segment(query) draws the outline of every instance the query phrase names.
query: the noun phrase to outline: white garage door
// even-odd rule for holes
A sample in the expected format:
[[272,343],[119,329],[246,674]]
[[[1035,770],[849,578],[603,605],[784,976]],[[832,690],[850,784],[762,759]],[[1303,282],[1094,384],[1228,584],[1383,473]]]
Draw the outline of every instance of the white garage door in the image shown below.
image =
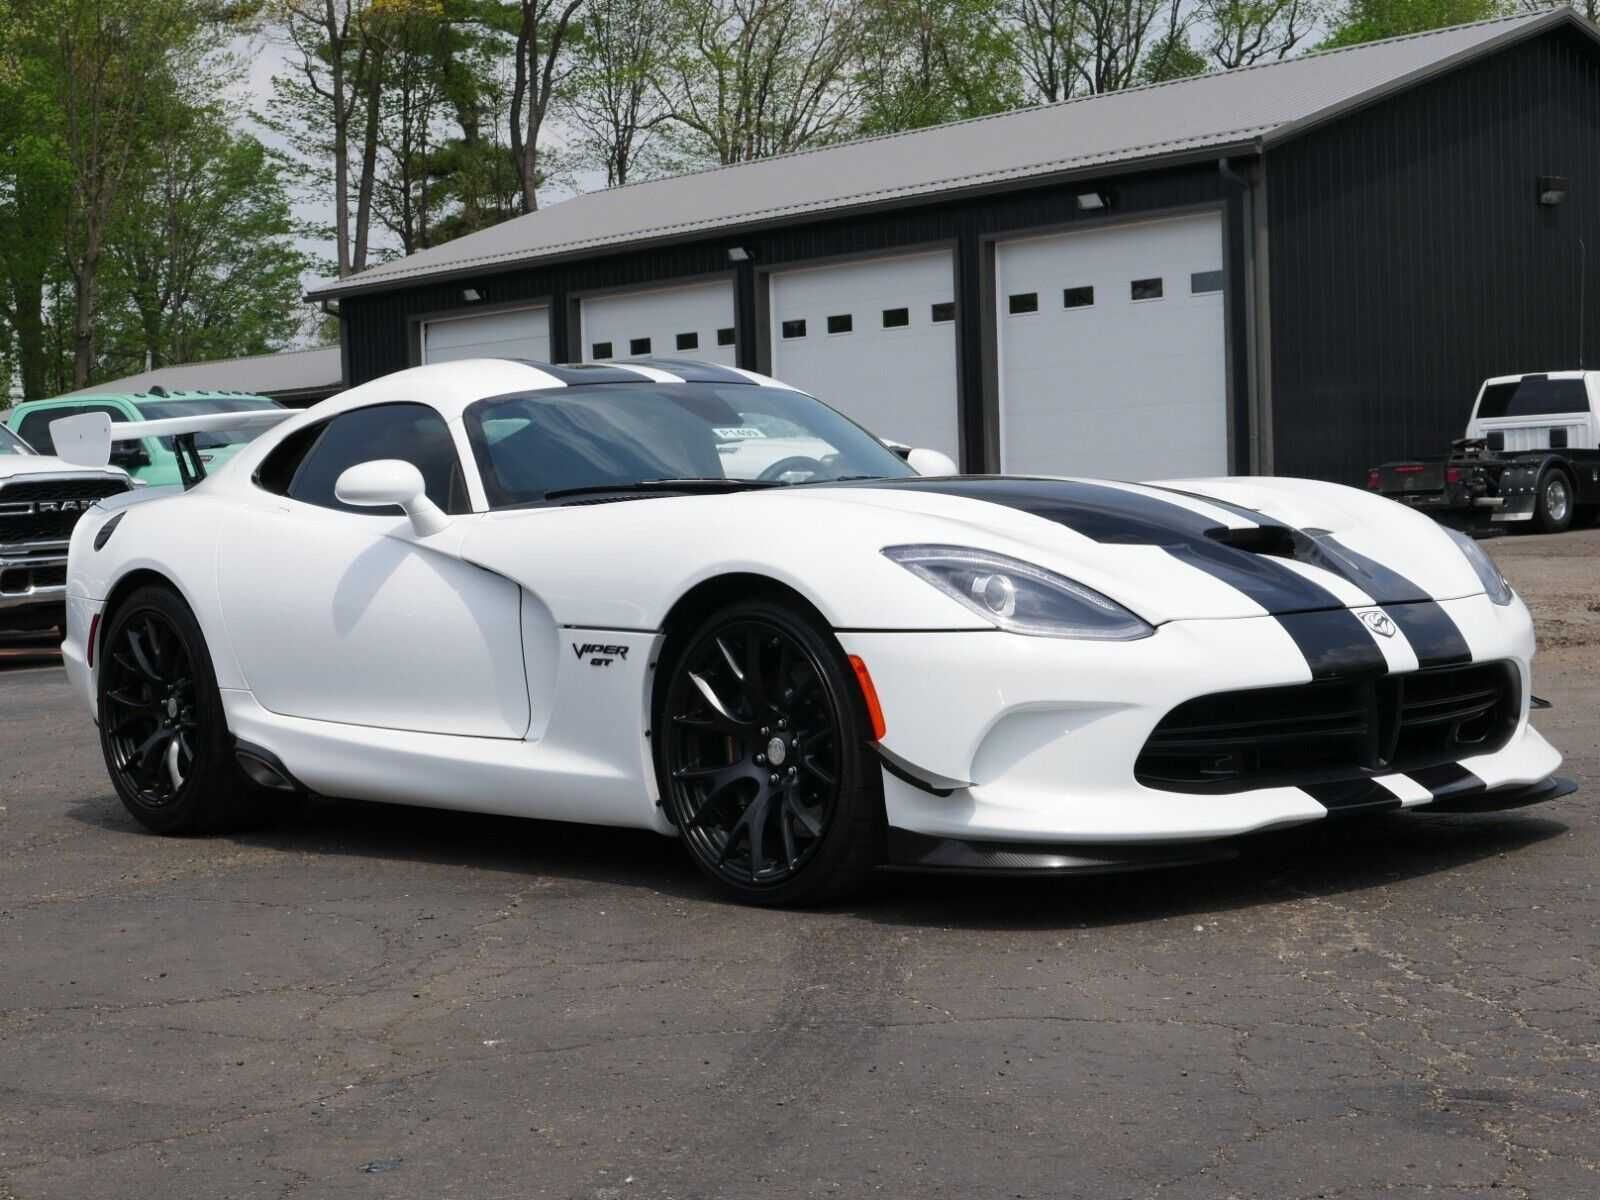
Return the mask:
[[1000,243],[996,256],[1002,466],[1007,472],[1085,475],[1119,479],[1143,479],[1227,473],[1222,233],[1218,215],[1204,215]]
[[422,335],[422,362],[427,363],[482,357],[508,357],[550,361],[549,312],[545,306],[430,320],[424,323]]
[[689,358],[731,366],[735,365],[734,296],[731,281],[582,299],[580,304],[584,358],[593,361],[648,355]]
[[959,457],[954,290],[951,254],[943,251],[773,274],[770,284],[772,375],[835,406],[878,435]]

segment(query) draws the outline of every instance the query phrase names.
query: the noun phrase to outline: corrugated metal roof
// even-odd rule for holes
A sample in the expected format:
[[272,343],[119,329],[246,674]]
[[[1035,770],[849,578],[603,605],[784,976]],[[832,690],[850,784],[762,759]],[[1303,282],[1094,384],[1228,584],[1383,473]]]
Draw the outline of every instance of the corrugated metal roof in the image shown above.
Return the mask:
[[276,397],[301,393],[330,392],[343,388],[341,352],[338,345],[257,356],[166,366],[115,380],[107,381],[64,395],[79,396],[142,392],[157,384],[169,391],[231,390]]
[[1167,83],[1093,96],[920,130],[851,142],[584,195],[312,290],[311,299],[398,286],[439,275],[490,270],[537,260],[570,257],[598,248],[671,241],[821,214],[896,204],[931,195],[990,188],[1024,180],[1092,172],[1125,164],[1268,144],[1479,55],[1562,23],[1584,24],[1567,8],[1552,12],[1486,21]]

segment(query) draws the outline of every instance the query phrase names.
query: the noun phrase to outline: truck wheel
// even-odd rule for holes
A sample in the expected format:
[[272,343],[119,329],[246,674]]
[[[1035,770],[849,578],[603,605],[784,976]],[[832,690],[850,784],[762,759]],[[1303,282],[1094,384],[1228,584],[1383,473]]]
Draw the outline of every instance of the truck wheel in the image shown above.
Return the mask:
[[1575,510],[1573,486],[1569,476],[1558,468],[1551,468],[1541,476],[1538,484],[1535,508],[1535,522],[1541,532],[1550,533],[1563,532],[1571,526]]

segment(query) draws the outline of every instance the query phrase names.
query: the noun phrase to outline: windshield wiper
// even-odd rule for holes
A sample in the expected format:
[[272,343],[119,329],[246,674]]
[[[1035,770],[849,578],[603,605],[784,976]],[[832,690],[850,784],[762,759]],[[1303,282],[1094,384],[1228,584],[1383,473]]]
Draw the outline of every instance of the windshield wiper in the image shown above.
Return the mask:
[[704,478],[670,478],[588,485],[551,490],[543,494],[540,502],[570,497],[594,494],[627,493],[659,493],[704,491],[716,492],[787,486],[778,480],[748,480],[708,477]]

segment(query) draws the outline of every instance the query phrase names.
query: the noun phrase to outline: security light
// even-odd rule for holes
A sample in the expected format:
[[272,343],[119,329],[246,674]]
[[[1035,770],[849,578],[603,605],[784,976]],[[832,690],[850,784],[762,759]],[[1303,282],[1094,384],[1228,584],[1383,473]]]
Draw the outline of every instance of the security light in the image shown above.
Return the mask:
[[750,260],[750,253],[743,247],[736,246],[728,249],[727,254],[728,260],[733,263],[742,263]]
[[483,297],[477,288],[464,288],[462,295],[465,301],[469,303],[479,302]]
[[1106,207],[1106,199],[1104,195],[1097,191],[1078,193],[1075,200],[1080,211],[1093,211],[1100,210]]
[[1569,182],[1567,177],[1557,176],[1544,176],[1538,178],[1539,204],[1547,206],[1554,206],[1563,203],[1567,196]]

